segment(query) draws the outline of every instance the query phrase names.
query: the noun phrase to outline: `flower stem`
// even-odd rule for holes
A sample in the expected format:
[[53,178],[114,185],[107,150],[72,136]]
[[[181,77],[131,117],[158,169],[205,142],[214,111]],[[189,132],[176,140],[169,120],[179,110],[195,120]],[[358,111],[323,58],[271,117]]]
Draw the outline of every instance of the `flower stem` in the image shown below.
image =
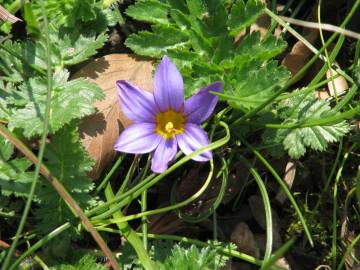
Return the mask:
[[5,270],[7,269],[13,254],[16,248],[17,244],[26,222],[31,206],[33,198],[36,188],[42,162],[45,150],[49,124],[50,106],[51,99],[52,93],[52,67],[50,49],[50,41],[48,29],[48,24],[44,1],[40,0],[41,8],[44,19],[45,38],[46,44],[46,52],[47,75],[47,91],[44,118],[43,128],[43,132],[40,143],[40,147],[34,174],[27,200],[25,206],[19,225],[16,232],[14,241],[12,243],[8,252],[1,270]]
[[[108,217],[112,215],[112,213],[120,209],[126,205],[139,196],[140,196],[143,191],[148,189],[154,185],[166,176],[190,160],[195,156],[207,150],[212,150],[222,146],[228,142],[230,138],[230,133],[228,125],[220,120],[219,124],[224,127],[226,131],[226,135],[222,138],[204,147],[200,148],[189,155],[185,156],[169,168],[168,170],[161,174],[154,177],[151,175],[135,186],[121,195],[116,197],[112,200],[102,204],[94,208],[87,213],[88,216],[92,215],[96,213],[105,208],[107,210],[99,215],[92,218],[92,220],[101,220]],[[118,204],[110,209],[108,209],[109,206],[116,203]]]
[[[121,232],[121,233],[129,242],[135,250],[142,265],[146,270],[156,270],[155,264],[150,258],[147,252],[144,247],[142,242],[140,238],[136,233],[129,225],[127,222],[116,222],[117,226]],[[114,197],[115,197],[110,184],[108,184],[105,190],[105,195],[107,200],[110,201],[114,199]],[[123,215],[121,211],[117,211],[112,214],[115,219],[118,219],[123,217]]]

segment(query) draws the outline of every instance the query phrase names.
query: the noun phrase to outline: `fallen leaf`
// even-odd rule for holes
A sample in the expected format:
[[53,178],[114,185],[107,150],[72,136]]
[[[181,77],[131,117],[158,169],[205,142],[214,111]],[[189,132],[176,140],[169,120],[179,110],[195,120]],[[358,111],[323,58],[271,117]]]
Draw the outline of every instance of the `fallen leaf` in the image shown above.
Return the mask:
[[327,90],[325,89],[318,89],[320,90],[316,90],[314,93],[317,98],[324,100],[328,99],[330,96]]
[[[290,191],[293,184],[296,174],[296,163],[292,160],[290,159],[287,163],[285,168],[285,172],[283,178],[283,179]],[[287,197],[286,194],[282,188],[279,188],[279,190],[276,196],[276,200],[282,204],[283,203],[284,203]]]
[[[248,202],[253,216],[256,221],[263,230],[266,230],[266,224],[265,211],[262,199],[259,195],[253,195],[248,198]],[[280,234],[280,219],[278,215],[274,209],[271,209],[272,221],[273,243],[273,247],[276,248],[280,247],[282,242]],[[265,235],[263,235],[264,242],[265,244],[266,240]],[[261,246],[258,241],[259,248],[262,249],[262,246]]]
[[[340,75],[333,80],[329,82],[328,83],[328,89],[331,97],[332,96],[336,96],[340,95],[346,91],[349,87],[347,82],[345,78],[342,76]],[[338,73],[333,69],[328,69],[326,73],[326,78],[328,79],[331,77],[338,75]],[[339,65],[335,63],[334,63],[337,67]]]
[[259,248],[257,246],[254,235],[246,223],[242,222],[236,225],[232,232],[230,237],[231,241],[232,242],[236,244],[238,251],[245,253],[254,257],[259,258],[260,254]]
[[275,264],[276,265],[285,269],[290,270],[291,270],[291,268],[287,260],[285,259],[287,258],[282,257],[278,259]]
[[116,154],[113,148],[116,141],[121,131],[131,123],[122,112],[118,101],[116,85],[116,80],[128,80],[142,89],[149,91],[152,89],[152,73],[153,69],[152,62],[127,54],[112,54],[97,59],[89,63],[76,73],[73,77],[84,77],[96,83],[104,92],[106,96],[104,100],[93,103],[96,109],[96,113],[86,117],[81,122],[79,128],[83,145],[90,155],[96,162],[92,170],[89,174],[90,178],[95,179],[99,178],[104,169],[114,158]]
[[[286,67],[291,73],[292,77],[296,75],[308,61],[312,55],[312,51],[301,41],[299,39],[294,45],[289,53],[285,57],[282,61],[282,65]],[[319,35],[319,31],[316,29],[305,28],[303,31],[303,36],[309,43],[313,44],[317,39]],[[316,21],[317,7],[317,1],[313,6],[311,11],[307,19],[309,21]],[[299,77],[298,80],[299,80],[303,77]]]

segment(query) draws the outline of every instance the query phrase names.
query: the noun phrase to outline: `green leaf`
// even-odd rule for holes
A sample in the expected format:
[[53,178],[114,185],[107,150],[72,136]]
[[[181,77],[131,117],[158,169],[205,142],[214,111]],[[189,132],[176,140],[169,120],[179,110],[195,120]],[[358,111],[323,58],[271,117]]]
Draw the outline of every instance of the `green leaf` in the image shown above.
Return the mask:
[[[10,53],[4,49],[0,48],[0,52],[1,56],[0,61],[0,69],[3,74],[8,77],[11,81],[16,82],[21,82],[27,77],[34,76],[34,71],[31,69],[24,63],[32,64],[37,66],[45,70],[46,69],[45,48],[41,42],[35,43],[29,41],[25,42],[17,42],[5,41],[2,45],[13,53]],[[58,56],[52,53],[52,59],[51,59],[53,63],[59,62]],[[21,57],[21,61],[16,55]]]
[[[350,129],[346,121],[343,121],[332,125],[317,125],[309,127],[303,127],[288,129],[280,129],[269,133],[269,131],[264,131],[268,141],[272,140],[277,142],[282,141],[284,149],[288,151],[289,156],[295,158],[299,158],[305,154],[307,147],[317,151],[325,151],[329,143],[333,143],[339,141]],[[279,117],[284,120],[282,124],[301,123],[305,123],[308,121],[320,120],[331,115],[335,115],[331,110],[331,109],[327,101],[319,100],[314,96],[310,95],[298,94],[300,95],[288,99],[278,106]]]
[[97,263],[96,258],[91,255],[87,254],[85,255],[79,259],[79,261],[72,265],[70,264],[64,264],[56,266],[51,267],[48,269],[53,270],[107,270],[108,268],[101,264]]
[[237,64],[243,62],[255,60],[267,60],[272,58],[279,54],[286,48],[287,44],[285,41],[280,38],[277,38],[271,35],[267,36],[263,41],[260,37],[260,32],[254,32],[251,34],[246,36],[241,42],[239,46],[236,50],[237,55],[234,62]]
[[[2,195],[7,196],[13,195],[17,197],[26,197],[29,191],[32,182],[34,178],[34,172],[27,172],[27,169],[31,166],[31,162],[25,158],[10,159],[13,154],[14,148],[12,144],[7,140],[3,137],[0,137],[0,189]],[[34,199],[36,200],[36,195]]]
[[265,7],[263,3],[259,0],[248,0],[246,5],[243,0],[238,0],[232,7],[230,15],[227,24],[230,30],[230,36],[234,36],[238,35],[241,31],[255,22],[257,18],[261,15]]
[[26,26],[27,30],[28,33],[35,36],[35,37],[39,37],[40,35],[40,30],[38,22],[35,16],[33,11],[32,6],[30,3],[25,3],[24,8],[24,18],[26,22]]
[[[73,119],[78,119],[86,115],[93,113],[94,109],[92,105],[94,101],[102,99],[104,95],[102,91],[97,85],[82,78],[79,78],[68,82],[69,73],[64,71],[54,75],[53,91],[50,105],[51,111],[49,118],[49,129],[50,133],[54,133]],[[19,128],[23,129],[24,136],[31,137],[42,133],[43,124],[46,101],[45,80],[38,79],[30,79],[21,86],[26,89],[25,93],[29,95],[29,101],[26,106],[15,111],[9,123],[11,127]]]
[[[58,25],[62,25],[73,28],[83,26],[80,24],[96,20],[100,14],[98,12],[100,5],[101,1],[91,0],[82,1],[74,0],[46,0],[45,3],[45,8],[47,12],[48,20],[54,22]],[[42,18],[41,6],[39,1],[34,1],[32,4],[34,14],[38,18]]]
[[81,34],[80,35],[72,36],[71,33],[66,33],[57,40],[58,48],[60,50],[62,61],[65,66],[69,66],[77,64],[87,60],[92,56],[96,54],[98,49],[103,47],[108,38],[107,34],[101,34],[98,36],[85,36]]
[[198,53],[200,57],[203,56],[208,55],[212,55],[212,48],[210,40],[205,38],[204,36],[195,31],[190,31],[190,40],[195,51],[196,52]]
[[168,5],[156,0],[151,0],[147,1],[139,1],[137,2],[133,5],[127,8],[126,12],[125,13],[129,16],[137,20],[138,20],[150,23],[168,24],[168,11],[169,7]]
[[[67,28],[61,28],[59,29],[53,25],[50,25],[51,57],[52,65],[57,69],[63,69],[64,66],[69,66],[77,64],[87,60],[93,55],[97,54],[97,50],[104,46],[104,45],[107,40],[107,34],[93,35],[84,35],[82,34]],[[8,79],[14,82],[22,82],[25,77],[32,77],[35,75],[33,70],[29,68],[30,67],[24,63],[35,65],[41,69],[46,70],[47,66],[45,56],[45,44],[42,39],[37,42],[28,41],[24,42],[13,42],[7,41],[2,45],[13,52],[12,54],[0,48],[1,57],[0,62],[0,69],[4,75],[8,77]],[[19,60],[14,54],[20,56],[23,61]]]
[[[87,178],[86,173],[90,171],[94,163],[82,146],[79,140],[79,135],[77,129],[73,123],[64,127],[53,136],[51,142],[46,148],[44,156],[47,166],[52,173],[64,186],[78,204],[83,208],[93,204],[94,198],[88,193],[94,188],[94,184]],[[38,192],[41,200],[40,207],[37,211],[37,217],[40,221],[37,225],[39,230],[44,233],[50,231],[68,220],[73,218],[73,215],[64,201],[59,196],[48,182],[44,180],[44,188]]]
[[132,34],[126,39],[125,45],[132,49],[136,54],[150,56],[159,58],[165,54],[167,50],[174,49],[183,48],[187,46],[189,42],[188,37],[185,33],[172,26],[166,26],[158,25],[153,27],[153,32],[145,31],[138,32],[137,34]]
[[205,2],[207,1],[199,0],[186,0],[186,2],[188,9],[190,12],[190,14],[196,17],[201,19],[206,13],[207,11],[204,1]]
[[180,11],[176,9],[171,9],[170,14],[171,17],[174,21],[177,26],[178,27],[179,27],[181,31],[183,31],[187,29],[191,29],[192,25],[193,18],[192,18],[188,15],[186,15]]
[[[160,270],[176,269],[179,270],[196,270],[200,269],[205,270],[220,269],[225,266],[230,257],[219,254],[216,246],[212,246],[204,247],[200,249],[196,246],[192,245],[189,247],[178,244],[175,244],[171,250],[170,256],[169,254],[164,261],[158,264]],[[227,248],[232,249],[236,249],[233,244],[227,246]],[[220,243],[216,244],[220,247]]]
[[253,61],[244,63],[234,68],[226,78],[226,86],[224,90],[225,96],[221,99],[227,100],[232,107],[245,111],[256,107],[265,101],[274,94],[275,87],[284,85],[289,77],[289,72],[284,67],[278,66],[277,61],[271,61],[263,64],[258,61]]

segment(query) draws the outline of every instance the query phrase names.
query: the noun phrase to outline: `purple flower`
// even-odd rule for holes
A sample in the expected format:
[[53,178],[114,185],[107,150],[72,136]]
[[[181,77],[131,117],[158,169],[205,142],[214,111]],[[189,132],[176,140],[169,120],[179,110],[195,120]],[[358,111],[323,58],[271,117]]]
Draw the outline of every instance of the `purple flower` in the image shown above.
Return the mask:
[[[155,73],[154,80],[154,93],[152,94],[140,89],[126,81],[122,80],[117,81],[118,93],[122,109],[125,114],[133,123],[122,132],[115,145],[115,150],[127,153],[140,154],[152,152],[152,163],[151,168],[153,172],[160,173],[168,169],[168,163],[173,160],[177,152],[178,146],[184,154],[188,155],[199,148],[208,145],[209,141],[206,133],[198,126],[203,122],[211,115],[219,99],[208,91],[221,91],[222,86],[221,82],[215,82],[202,89],[196,94],[185,101],[184,98],[184,85],[182,77],[180,73],[176,67],[167,56],[164,56],[159,65]],[[212,155],[211,151],[206,151],[192,158],[193,160],[200,161],[206,161],[212,159]]]

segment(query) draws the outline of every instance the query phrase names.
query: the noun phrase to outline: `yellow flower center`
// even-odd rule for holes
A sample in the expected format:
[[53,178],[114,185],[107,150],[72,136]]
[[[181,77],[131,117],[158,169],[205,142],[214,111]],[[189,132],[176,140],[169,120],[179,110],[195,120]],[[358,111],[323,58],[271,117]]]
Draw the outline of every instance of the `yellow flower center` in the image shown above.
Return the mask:
[[172,110],[168,110],[168,111],[158,113],[156,116],[156,132],[160,135],[166,139],[169,139],[173,137],[177,134],[180,134],[184,132],[184,128],[185,118],[183,114],[181,113],[176,112]]

